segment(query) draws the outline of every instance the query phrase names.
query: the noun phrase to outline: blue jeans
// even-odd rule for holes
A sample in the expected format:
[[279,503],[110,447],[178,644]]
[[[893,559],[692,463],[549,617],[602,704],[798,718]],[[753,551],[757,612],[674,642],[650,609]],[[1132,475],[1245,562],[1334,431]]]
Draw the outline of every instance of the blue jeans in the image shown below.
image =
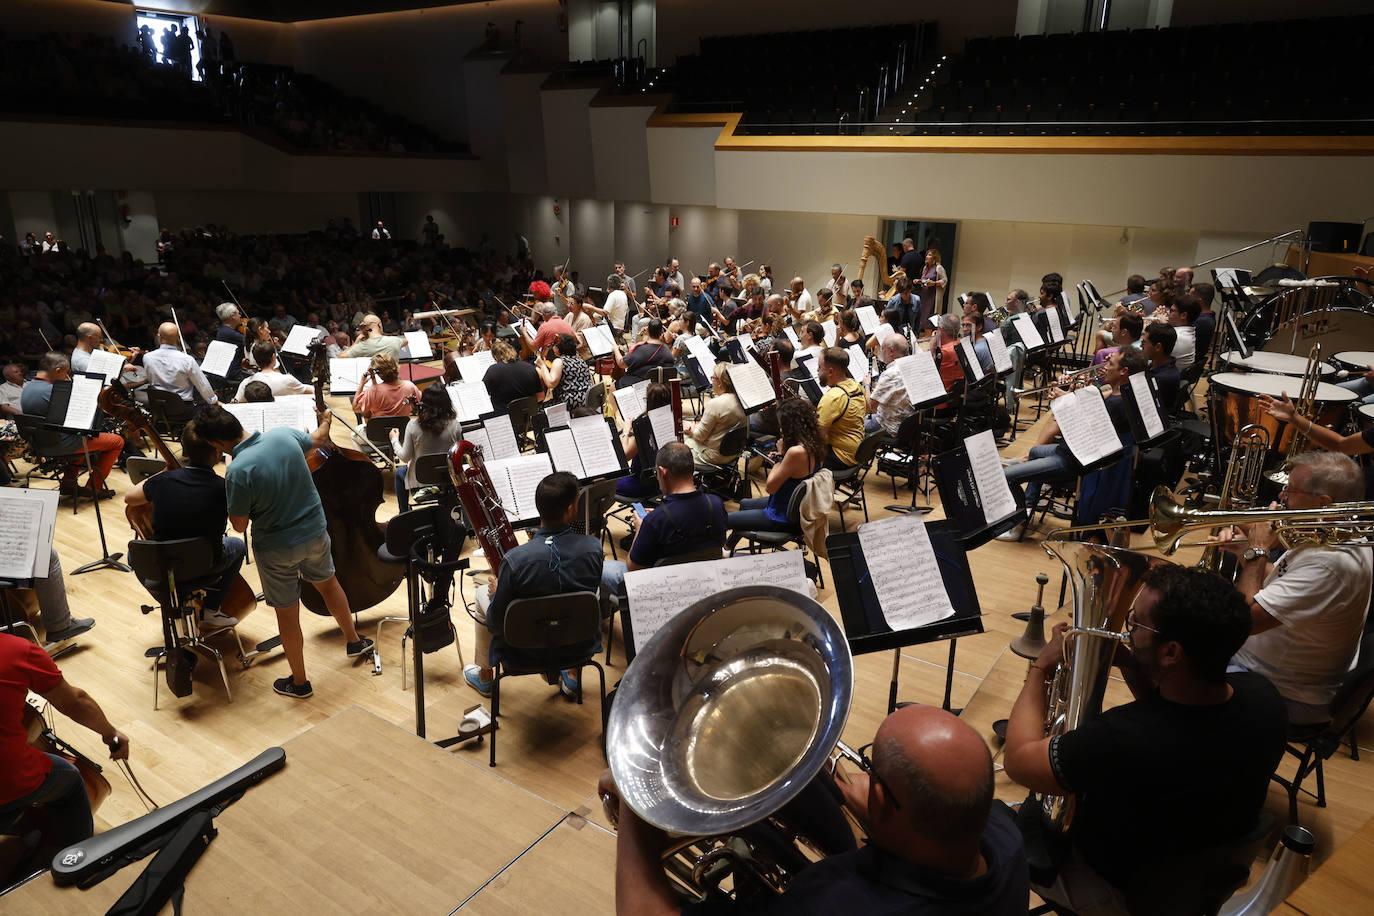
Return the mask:
[[876,414],[871,414],[865,417],[864,428],[865,436],[881,431],[886,431],[881,422]]
[[741,539],[744,531],[768,531],[795,532],[799,530],[798,526],[785,522],[779,522],[769,517],[765,511],[769,500],[766,496],[741,500],[739,510],[727,513],[727,527],[731,530],[726,542],[727,549],[733,550]]
[[216,583],[206,590],[205,609],[207,613],[220,610],[224,594],[238,576],[246,554],[246,546],[244,541],[236,537],[224,537],[222,541],[223,549],[223,559],[213,567],[208,575],[217,577]]
[[1355,392],[1364,404],[1374,403],[1374,384],[1372,384],[1361,375],[1361,376],[1339,383],[1341,387]]
[[626,563],[614,560],[604,561],[601,578],[602,592],[606,596],[617,595],[623,602],[626,594],[625,589],[625,578],[627,570]]
[[9,814],[21,812],[33,805],[44,804],[49,812],[48,826],[54,841],[62,848],[87,839],[93,835],[93,821],[91,808],[80,774],[74,765],[63,758],[47,753],[54,766],[39,787],[32,792],[0,806],[0,819]]
[[398,507],[398,514],[408,510],[408,494],[407,481],[408,465],[396,465],[394,475],[394,486]]
[[1024,483],[1025,489],[1023,504],[1028,511],[1032,510],[1038,500],[1043,483],[1075,479],[1078,475],[1077,467],[1068,448],[1060,443],[1033,447],[1028,454],[1029,460],[1009,466],[1005,472],[1008,483],[1014,490]]

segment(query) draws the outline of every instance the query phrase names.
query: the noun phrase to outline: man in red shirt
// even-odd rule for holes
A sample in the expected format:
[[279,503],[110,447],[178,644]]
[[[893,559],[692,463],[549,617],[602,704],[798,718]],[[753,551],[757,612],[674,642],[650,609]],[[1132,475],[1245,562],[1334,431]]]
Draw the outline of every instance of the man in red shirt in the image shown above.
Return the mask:
[[112,760],[128,759],[129,739],[113,727],[95,700],[83,690],[68,683],[50,657],[41,648],[19,637],[0,633],[0,821],[35,804],[44,804],[50,815],[50,838],[62,848],[93,836],[92,812],[79,771],[68,760],[30,748],[22,716],[29,690],[39,694],[74,721],[96,732],[110,749]]

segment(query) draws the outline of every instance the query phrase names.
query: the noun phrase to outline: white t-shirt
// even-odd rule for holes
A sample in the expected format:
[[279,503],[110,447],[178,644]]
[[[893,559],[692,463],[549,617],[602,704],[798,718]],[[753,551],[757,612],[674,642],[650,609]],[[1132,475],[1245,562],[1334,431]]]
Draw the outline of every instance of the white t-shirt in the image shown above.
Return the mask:
[[804,288],[799,295],[795,306],[803,313],[813,311],[815,307],[815,302],[814,298],[809,290]]
[[1268,576],[1254,600],[1281,625],[1250,637],[1233,658],[1236,663],[1269,679],[1284,698],[1306,704],[1328,704],[1333,699],[1340,679],[1354,667],[1371,593],[1374,570],[1369,549],[1357,547],[1330,548],[1302,547],[1286,552]]
[[17,412],[22,412],[21,404],[22,386],[16,385],[8,381],[0,383],[0,405],[6,406],[11,408]]
[[1196,355],[1196,343],[1195,328],[1191,326],[1180,326],[1175,328],[1176,340],[1172,353],[1180,372],[1184,372],[1195,363]]
[[234,401],[243,401],[245,388],[250,382],[259,381],[266,383],[271,390],[274,398],[279,396],[309,394],[314,392],[311,386],[302,383],[293,376],[279,371],[256,372],[242,381],[234,397]]
[[794,367],[800,367],[802,358],[807,357],[812,357],[806,363],[806,367],[813,378],[817,377],[821,359],[823,352],[823,347],[817,345],[806,347],[794,353]]
[[628,311],[628,297],[622,288],[613,291],[608,295],[604,308],[609,314],[608,321],[613,329],[623,329],[625,317]]

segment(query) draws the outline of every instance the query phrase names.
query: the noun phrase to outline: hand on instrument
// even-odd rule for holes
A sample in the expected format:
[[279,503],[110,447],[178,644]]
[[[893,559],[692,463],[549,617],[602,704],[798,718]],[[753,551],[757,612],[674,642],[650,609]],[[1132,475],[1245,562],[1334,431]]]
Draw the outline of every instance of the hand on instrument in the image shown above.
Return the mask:
[[110,755],[112,760],[127,760],[129,756],[129,739],[123,733],[116,730],[112,736],[105,741],[106,745],[110,750]]
[[[1048,398],[1052,400],[1059,397],[1065,396],[1071,393],[1067,388],[1054,387],[1049,389],[1047,394]],[[1067,380],[1061,380],[1061,384],[1067,384]]]
[[867,811],[867,803],[870,785],[870,775],[866,772],[857,772],[853,774],[845,774],[837,766],[833,777],[835,785],[842,797],[844,805],[852,811],[866,815]]
[[1366,382],[1374,383],[1374,365],[1368,365],[1362,376]]
[[610,768],[605,768],[598,779],[597,791],[607,815],[613,821],[618,821],[620,802],[618,788],[615,783]]
[[331,423],[333,418],[332,410],[327,408],[322,411],[316,411],[317,422],[322,425],[327,425]]
[[1068,626],[1068,622],[1061,622],[1054,627],[1050,639],[1033,662],[1032,666],[1040,669],[1048,675],[1053,673],[1064,659],[1064,637]]
[[1285,423],[1292,423],[1296,415],[1296,407],[1285,391],[1281,393],[1281,400],[1277,400],[1268,395],[1260,394],[1261,405],[1269,415]]

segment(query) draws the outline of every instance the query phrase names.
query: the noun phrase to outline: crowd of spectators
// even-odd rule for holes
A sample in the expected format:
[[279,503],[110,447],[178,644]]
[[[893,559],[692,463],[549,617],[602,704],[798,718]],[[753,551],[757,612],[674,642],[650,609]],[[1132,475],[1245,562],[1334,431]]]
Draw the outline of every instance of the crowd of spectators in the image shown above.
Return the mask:
[[422,242],[373,239],[346,218],[304,235],[238,235],[227,227],[211,225],[173,232],[165,230],[158,242],[159,261],[149,263],[100,251],[93,257],[83,250],[44,252],[42,242],[24,249],[6,240],[0,247],[0,353],[33,367],[40,354],[51,348],[68,351],[75,345],[74,329],[82,322],[101,318],[121,346],[150,348],[158,325],[176,315],[188,348],[200,357],[216,329],[215,306],[236,296],[246,316],[262,320],[281,338],[299,320],[350,336],[367,312],[379,314],[388,333],[427,327],[411,317],[414,312],[443,308],[471,308],[495,318],[502,302],[518,301],[531,280],[540,277],[522,246],[516,254],[497,252],[486,238],[475,250],[448,247],[441,234],[425,233]]
[[[192,79],[193,68],[185,50],[190,35],[142,36],[132,45],[121,45],[110,36],[49,34],[30,39],[8,39],[0,35],[0,111],[15,114],[233,124],[266,129],[294,147],[315,150],[404,153],[463,153],[466,147],[445,141],[426,129],[387,113],[369,103],[348,96],[320,80],[289,68],[235,60],[231,45],[206,33],[199,33],[203,55],[195,71],[203,79]],[[170,43],[170,53],[160,47]]]

